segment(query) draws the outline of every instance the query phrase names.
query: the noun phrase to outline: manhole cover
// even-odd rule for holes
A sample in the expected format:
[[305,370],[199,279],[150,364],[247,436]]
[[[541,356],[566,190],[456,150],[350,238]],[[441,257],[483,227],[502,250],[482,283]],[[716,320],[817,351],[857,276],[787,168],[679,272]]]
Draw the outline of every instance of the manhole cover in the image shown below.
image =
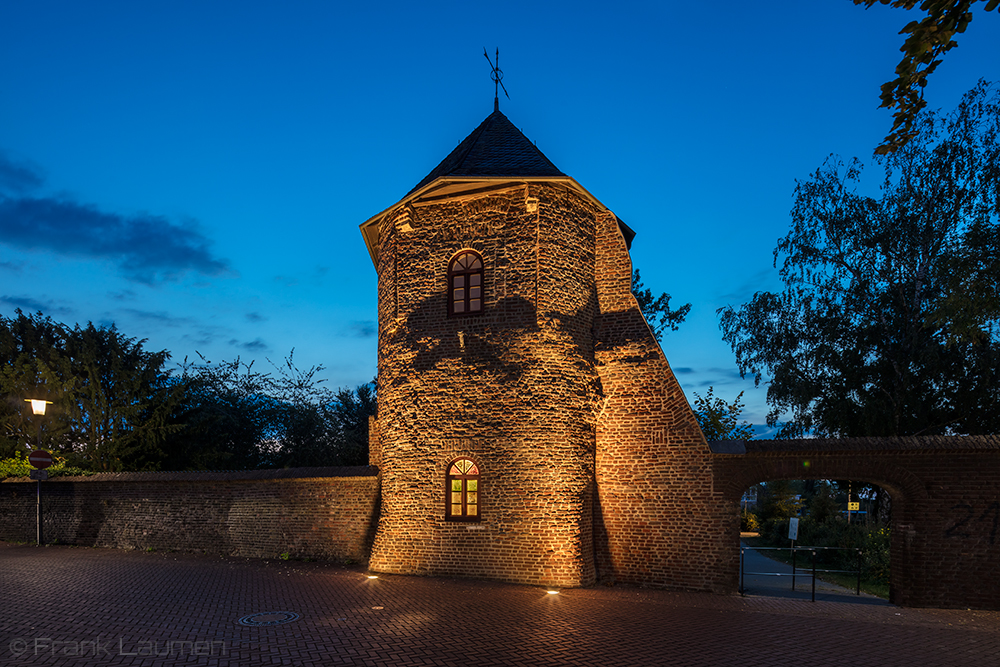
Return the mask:
[[265,612],[248,615],[239,619],[239,623],[246,626],[270,626],[287,623],[298,619],[299,615],[293,612],[281,611],[275,612]]

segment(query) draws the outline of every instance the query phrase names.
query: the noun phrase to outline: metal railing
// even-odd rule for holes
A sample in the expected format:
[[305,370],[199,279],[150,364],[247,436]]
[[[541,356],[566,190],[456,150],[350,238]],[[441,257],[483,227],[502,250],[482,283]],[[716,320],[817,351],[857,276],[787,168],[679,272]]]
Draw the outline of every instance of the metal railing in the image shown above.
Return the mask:
[[[801,546],[795,547],[752,547],[741,545],[740,558],[740,594],[745,596],[744,575],[763,576],[791,576],[791,589],[795,592],[796,580],[796,575],[811,578],[811,601],[815,603],[815,585],[817,573],[833,573],[856,574],[857,578],[856,589],[856,595],[860,595],[861,569],[861,550],[852,548]],[[747,549],[762,551],[770,550],[779,551],[790,551],[792,555],[791,573],[769,572],[745,572],[744,563],[744,554]],[[818,569],[816,565],[817,551],[855,551],[857,558],[857,570]],[[811,567],[807,570],[796,567],[796,555],[798,551],[808,552],[811,556]]]

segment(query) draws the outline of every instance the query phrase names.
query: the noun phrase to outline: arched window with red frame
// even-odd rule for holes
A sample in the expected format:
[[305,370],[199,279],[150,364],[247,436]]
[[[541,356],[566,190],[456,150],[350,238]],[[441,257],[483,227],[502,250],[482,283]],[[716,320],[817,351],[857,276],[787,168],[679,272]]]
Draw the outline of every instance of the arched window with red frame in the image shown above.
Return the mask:
[[483,259],[476,251],[466,250],[457,254],[450,262],[448,273],[449,294],[448,299],[449,316],[463,316],[481,314],[483,310],[484,299],[483,286]]
[[446,481],[445,515],[447,520],[454,521],[480,521],[481,516],[480,479],[480,472],[476,463],[467,458],[461,458],[450,463],[447,468]]

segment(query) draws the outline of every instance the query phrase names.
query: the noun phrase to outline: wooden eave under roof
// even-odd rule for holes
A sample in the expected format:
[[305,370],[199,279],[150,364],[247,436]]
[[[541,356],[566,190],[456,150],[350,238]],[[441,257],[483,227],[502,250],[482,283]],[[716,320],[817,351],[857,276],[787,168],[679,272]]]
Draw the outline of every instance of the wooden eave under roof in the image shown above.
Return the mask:
[[[416,206],[429,205],[457,199],[482,196],[506,190],[513,186],[536,182],[562,184],[581,195],[588,201],[600,209],[610,212],[601,202],[574,179],[566,176],[519,177],[506,176],[502,177],[441,177],[413,191],[397,203],[372,217],[359,226],[374,265],[377,270],[379,251],[379,224],[386,215],[406,205]],[[617,219],[628,246],[636,233],[626,223]]]

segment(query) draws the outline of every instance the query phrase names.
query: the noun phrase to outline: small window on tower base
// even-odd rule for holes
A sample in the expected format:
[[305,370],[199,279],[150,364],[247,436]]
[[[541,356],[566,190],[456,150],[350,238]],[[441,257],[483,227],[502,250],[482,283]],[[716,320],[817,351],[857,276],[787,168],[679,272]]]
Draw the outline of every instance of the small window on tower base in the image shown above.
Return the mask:
[[447,520],[456,521],[479,521],[481,514],[480,486],[480,475],[478,467],[472,460],[463,458],[452,462],[448,466],[446,478],[446,496],[445,503]]

